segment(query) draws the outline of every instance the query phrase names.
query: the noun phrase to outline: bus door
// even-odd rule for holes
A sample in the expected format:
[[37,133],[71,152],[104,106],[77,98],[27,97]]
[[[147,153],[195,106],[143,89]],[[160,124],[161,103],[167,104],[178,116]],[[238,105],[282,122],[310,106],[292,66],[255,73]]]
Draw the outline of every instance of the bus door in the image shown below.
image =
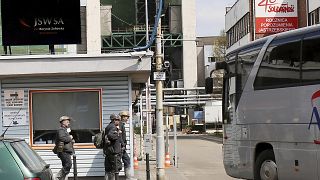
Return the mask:
[[223,148],[223,158],[225,169],[228,174],[232,176],[238,176],[239,170],[241,166],[240,159],[240,155],[238,149],[237,141],[237,137],[236,114],[236,84],[237,80],[236,75],[236,55],[232,55],[227,57],[226,62],[227,62],[227,66],[224,77],[223,90]]
[[236,65],[236,55],[228,57],[227,58],[227,68],[224,76],[223,91],[223,114],[224,134],[224,141],[228,141],[235,136],[231,136],[232,130],[231,132],[232,126],[236,124],[235,113],[236,103],[235,105],[236,99],[236,69],[235,71]]

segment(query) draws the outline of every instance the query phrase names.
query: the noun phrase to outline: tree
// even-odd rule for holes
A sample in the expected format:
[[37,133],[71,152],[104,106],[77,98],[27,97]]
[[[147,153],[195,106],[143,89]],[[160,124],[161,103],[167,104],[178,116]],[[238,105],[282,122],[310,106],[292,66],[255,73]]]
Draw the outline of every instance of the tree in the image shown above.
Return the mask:
[[[221,30],[220,32],[220,36],[215,39],[213,49],[214,56],[216,57],[216,61],[220,62],[225,60],[224,59],[226,54],[227,42],[226,34],[224,30]],[[216,70],[212,75],[215,83],[214,84],[218,87],[222,87],[223,83],[223,71],[221,70]]]
[[213,53],[214,51],[214,57],[218,58],[217,59],[217,61],[223,61],[225,57],[226,54],[227,42],[226,34],[224,30],[221,30],[220,32],[220,36],[216,38],[216,40],[214,42]]

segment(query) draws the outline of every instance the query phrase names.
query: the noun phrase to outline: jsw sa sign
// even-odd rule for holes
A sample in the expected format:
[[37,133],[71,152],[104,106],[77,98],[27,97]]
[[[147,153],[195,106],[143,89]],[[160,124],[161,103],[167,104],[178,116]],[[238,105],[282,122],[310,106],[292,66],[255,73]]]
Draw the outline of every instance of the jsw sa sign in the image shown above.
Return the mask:
[[297,0],[256,0],[255,3],[256,25],[256,34],[271,34],[292,30],[298,28],[298,11]]

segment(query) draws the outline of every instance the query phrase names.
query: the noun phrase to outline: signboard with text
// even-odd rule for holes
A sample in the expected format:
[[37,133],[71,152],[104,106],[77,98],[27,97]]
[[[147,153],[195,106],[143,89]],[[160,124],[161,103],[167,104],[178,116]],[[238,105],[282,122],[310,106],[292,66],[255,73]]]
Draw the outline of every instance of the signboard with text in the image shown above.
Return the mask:
[[3,45],[38,45],[61,44],[78,44],[81,42],[80,21],[80,0],[1,0],[2,35]]
[[22,107],[24,104],[24,91],[22,90],[4,90],[4,107]]
[[160,80],[164,81],[166,79],[166,75],[165,72],[154,72],[154,80],[157,81],[162,81]]
[[298,28],[298,11],[297,0],[255,0],[255,12],[256,16],[255,25],[256,23],[255,30],[256,34],[273,34],[293,30]]
[[26,115],[26,110],[12,109],[7,109],[3,110],[3,126],[15,126],[28,125]]
[[144,147],[145,153],[147,153],[151,154],[152,152],[152,135],[150,134],[144,134]]

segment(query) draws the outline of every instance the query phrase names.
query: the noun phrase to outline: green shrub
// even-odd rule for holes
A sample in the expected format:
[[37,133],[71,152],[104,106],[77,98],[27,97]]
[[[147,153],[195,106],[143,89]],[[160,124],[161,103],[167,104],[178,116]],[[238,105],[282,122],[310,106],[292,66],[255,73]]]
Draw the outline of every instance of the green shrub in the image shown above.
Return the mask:
[[[141,128],[142,127],[134,127],[134,132],[135,134],[139,134],[140,136]],[[147,131],[147,127],[143,127],[143,133],[144,135]]]

